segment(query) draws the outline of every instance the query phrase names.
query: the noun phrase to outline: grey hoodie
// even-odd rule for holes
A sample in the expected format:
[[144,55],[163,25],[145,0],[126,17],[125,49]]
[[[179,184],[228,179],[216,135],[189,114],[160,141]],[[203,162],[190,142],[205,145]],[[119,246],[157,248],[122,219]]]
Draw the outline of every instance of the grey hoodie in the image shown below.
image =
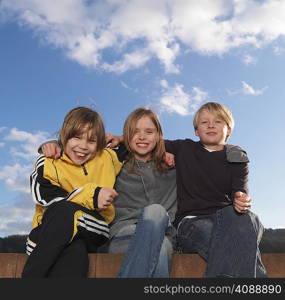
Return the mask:
[[116,180],[115,189],[119,194],[114,200],[115,212],[115,220],[111,223],[110,236],[112,237],[117,234],[120,229],[124,226],[137,223],[140,214],[143,208],[151,204],[160,204],[165,208],[169,215],[171,223],[174,220],[177,207],[176,202],[177,202],[176,187],[176,170],[173,168],[162,174],[159,174],[156,170],[153,162],[144,162],[136,160],[135,170],[136,174],[128,173],[127,168],[129,163],[127,162],[122,169]]

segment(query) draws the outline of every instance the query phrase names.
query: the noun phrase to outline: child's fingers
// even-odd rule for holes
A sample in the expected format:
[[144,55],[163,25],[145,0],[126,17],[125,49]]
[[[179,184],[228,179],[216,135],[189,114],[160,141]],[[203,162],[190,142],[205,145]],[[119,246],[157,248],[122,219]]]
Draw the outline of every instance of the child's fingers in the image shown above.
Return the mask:
[[234,204],[242,208],[247,208],[251,207],[251,202],[249,201],[241,201],[237,200],[233,203],[236,203]]
[[42,151],[45,156],[49,158],[59,158],[61,153],[61,149],[57,144],[53,143],[49,143],[42,146]]
[[236,192],[235,191],[235,196],[238,197],[242,196],[244,194],[240,191]]
[[118,196],[118,194],[116,190],[114,189],[112,189],[112,196],[113,198]]
[[234,207],[238,212],[243,213],[247,212],[250,208],[252,206],[248,205],[243,204],[245,203],[240,204],[236,203],[235,202]]

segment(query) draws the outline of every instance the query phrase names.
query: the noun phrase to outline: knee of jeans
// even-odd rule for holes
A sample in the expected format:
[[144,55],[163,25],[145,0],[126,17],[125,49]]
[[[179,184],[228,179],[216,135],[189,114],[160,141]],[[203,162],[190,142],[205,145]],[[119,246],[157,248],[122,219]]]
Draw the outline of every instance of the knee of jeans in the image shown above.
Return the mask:
[[146,206],[143,211],[143,218],[147,220],[151,220],[156,221],[160,220],[164,218],[168,218],[168,216],[166,210],[162,205],[158,204],[153,204]]
[[251,218],[249,215],[249,213],[239,213],[234,209],[232,205],[225,207],[217,211],[218,219],[220,214],[226,225],[231,226],[231,224],[234,224],[238,226],[245,227],[251,223]]
[[227,224],[230,226],[234,226],[240,233],[241,234],[245,236],[253,235],[259,238],[259,240],[262,236],[264,229],[259,219],[255,214],[250,211],[246,213],[242,214],[241,214],[237,212],[233,209],[231,213],[229,209],[227,212],[227,217],[231,219],[230,223]]

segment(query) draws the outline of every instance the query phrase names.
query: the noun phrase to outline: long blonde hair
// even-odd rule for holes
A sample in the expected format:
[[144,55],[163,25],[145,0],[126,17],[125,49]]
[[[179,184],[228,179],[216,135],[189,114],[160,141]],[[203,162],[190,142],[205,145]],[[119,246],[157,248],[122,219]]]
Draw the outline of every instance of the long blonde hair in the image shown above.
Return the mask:
[[151,159],[155,164],[157,170],[161,173],[165,172],[167,168],[164,164],[163,161],[165,154],[165,147],[163,137],[162,128],[156,113],[149,109],[141,107],[134,110],[127,118],[124,124],[123,134],[124,136],[124,142],[128,151],[130,152],[129,159],[130,163],[129,172],[134,172],[135,161],[135,157],[132,150],[130,146],[132,138],[134,137],[137,122],[143,117],[146,116],[150,118],[154,125],[156,129],[157,133],[157,140],[156,145],[151,154]]

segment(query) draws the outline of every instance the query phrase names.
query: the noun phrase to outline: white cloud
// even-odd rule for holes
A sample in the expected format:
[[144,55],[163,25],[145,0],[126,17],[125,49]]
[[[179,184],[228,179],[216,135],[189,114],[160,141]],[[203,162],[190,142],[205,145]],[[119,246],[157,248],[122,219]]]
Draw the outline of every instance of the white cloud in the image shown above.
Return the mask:
[[256,64],[257,60],[257,58],[252,56],[253,55],[246,54],[242,57],[242,61],[245,65],[249,65]]
[[160,108],[162,111],[166,111],[170,113],[176,113],[180,115],[185,116],[190,114],[197,110],[198,106],[207,99],[208,95],[207,93],[198,87],[193,87],[190,93],[188,95],[184,90],[184,85],[175,83],[174,87],[170,87],[166,80],[161,80],[160,83],[163,89],[162,95],[159,101],[161,106]]
[[165,89],[169,87],[168,82],[164,79],[160,81],[160,85],[164,88],[165,88]]
[[4,182],[8,189],[12,190],[19,191],[26,193],[30,193],[29,182],[29,176],[32,170],[32,166],[31,164],[27,165],[22,165],[18,163],[17,163],[13,165],[7,165],[3,167],[1,167],[0,172],[0,179]]
[[9,235],[18,234],[28,234],[31,229],[32,219],[34,211],[34,204],[32,200],[30,195],[21,193],[14,200],[10,205],[0,205],[0,236],[4,237]]
[[12,128],[9,133],[9,134],[3,138],[7,141],[14,142],[18,142],[17,147],[12,147],[11,146],[10,151],[13,156],[18,156],[26,159],[30,159],[34,158],[37,154],[37,150],[39,145],[50,137],[49,133],[45,132],[38,132],[34,134],[19,130],[16,128]]
[[128,53],[124,54],[123,59],[112,64],[107,63],[103,63],[102,66],[103,69],[112,72],[119,73],[117,74],[123,73],[128,70],[140,67],[144,65],[150,58],[150,56],[147,52],[141,51],[140,52],[139,50],[132,53]]
[[243,81],[242,82],[242,90],[244,94],[248,95],[252,95],[256,96],[258,95],[262,95],[267,88],[268,87],[265,87],[261,89],[256,89],[252,87],[252,86],[247,83]]
[[29,193],[29,176],[32,170],[32,167],[34,160],[38,154],[37,150],[40,144],[49,139],[50,139],[50,134],[46,132],[29,133],[29,132],[19,130],[16,128],[8,129],[7,127],[8,132],[4,137],[5,142],[1,148],[6,151],[5,155],[8,155],[8,159],[11,163],[8,165],[0,165],[0,180],[3,181],[6,186],[9,190],[20,191],[25,193]]
[[122,80],[120,82],[123,88],[133,91],[135,93],[139,92],[138,91],[138,88],[134,88],[130,87],[127,83]]
[[[201,1],[191,0],[107,0],[88,1],[84,0],[61,0],[55,4],[49,0],[2,0],[1,13],[8,21],[15,20],[20,24],[33,30],[43,41],[64,51],[69,58],[87,67],[101,69],[119,74],[135,68],[140,68],[155,58],[159,60],[163,66],[166,73],[179,73],[179,67],[174,60],[181,54],[180,48],[189,49],[204,55],[221,55],[234,48],[246,46],[261,47],[280,38],[285,35],[285,20],[284,16],[285,0],[267,0],[263,1],[245,0],[205,0]],[[250,62],[249,56],[244,62]]]
[[274,54],[277,55],[282,55],[285,51],[285,47],[278,46],[274,46],[273,49]]
[[126,89],[130,89],[130,88],[127,83],[126,83],[123,81],[120,82],[122,86]]

